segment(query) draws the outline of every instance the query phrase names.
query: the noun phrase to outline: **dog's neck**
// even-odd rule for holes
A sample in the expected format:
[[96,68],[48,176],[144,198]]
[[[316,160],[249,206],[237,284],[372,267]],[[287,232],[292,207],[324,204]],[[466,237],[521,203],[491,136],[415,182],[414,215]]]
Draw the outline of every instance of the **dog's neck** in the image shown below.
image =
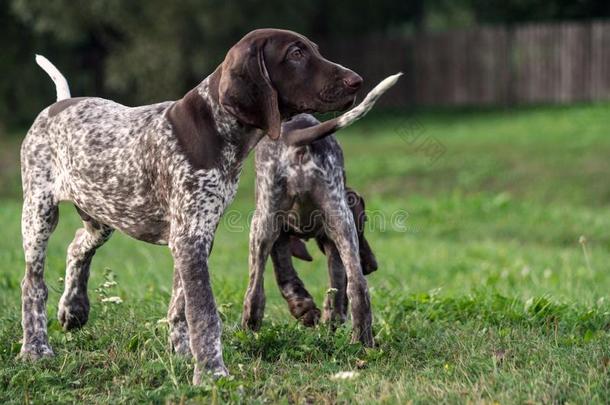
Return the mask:
[[216,70],[201,83],[197,88],[199,93],[210,106],[220,135],[229,142],[245,153],[244,159],[251,150],[255,147],[265,134],[264,131],[242,123],[222,105],[220,101],[219,88],[221,73],[221,65]]
[[221,72],[219,68],[172,106],[168,112],[168,118],[173,127],[179,143],[191,164],[197,169],[218,169],[230,176],[237,178],[241,170],[242,165],[248,154],[264,136],[264,132],[251,126],[243,124],[222,105],[219,100],[219,84]]
[[234,144],[238,144],[242,141],[243,135],[247,135],[247,128],[243,125],[221,105],[219,94],[219,85],[221,72],[219,67],[217,70],[201,82],[195,89],[199,95],[210,108],[215,125],[219,135],[226,141]]

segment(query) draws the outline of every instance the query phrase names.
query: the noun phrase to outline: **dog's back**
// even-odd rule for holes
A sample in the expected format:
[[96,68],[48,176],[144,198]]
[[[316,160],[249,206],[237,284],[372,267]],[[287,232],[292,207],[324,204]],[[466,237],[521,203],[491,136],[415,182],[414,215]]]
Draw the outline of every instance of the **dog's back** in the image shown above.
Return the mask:
[[[307,198],[319,186],[327,187],[328,183],[332,182],[332,188],[344,189],[345,185],[344,162],[342,149],[334,135],[329,135],[306,146],[290,146],[281,141],[272,141],[265,139],[256,147],[256,163],[257,190],[272,190],[277,199],[291,200]],[[315,126],[320,122],[310,114],[301,114],[282,124],[282,132]],[[264,187],[261,182],[272,184],[276,187]]]
[[[148,174],[160,169],[161,163],[155,160],[157,145],[163,145],[167,148],[171,138],[159,139],[165,132],[160,130],[165,125],[162,113],[170,106],[169,102],[134,108],[126,107],[112,101],[99,98],[70,98],[57,102],[41,112],[23,142],[21,155],[23,179],[47,179],[48,186],[40,186],[51,191],[54,199],[74,202],[82,211],[90,213],[99,221],[114,227],[136,238],[147,240],[139,226],[147,219],[156,224],[163,220],[163,213],[158,212],[159,203],[152,199],[157,197],[148,191],[154,186],[155,178]],[[115,212],[118,205],[122,208],[120,218]]]

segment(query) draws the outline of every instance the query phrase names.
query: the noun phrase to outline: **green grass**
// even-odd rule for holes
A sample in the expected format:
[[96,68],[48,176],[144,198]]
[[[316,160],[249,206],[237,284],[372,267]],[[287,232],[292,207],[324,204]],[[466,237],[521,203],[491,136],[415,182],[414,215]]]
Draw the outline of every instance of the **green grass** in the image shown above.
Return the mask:
[[[376,221],[368,236],[380,262],[380,270],[368,277],[374,311],[374,326],[378,347],[369,350],[349,343],[349,324],[332,334],[323,326],[306,330],[291,318],[268,269],[266,284],[268,303],[263,329],[255,335],[239,329],[240,310],[247,280],[247,231],[233,232],[225,220],[219,228],[210,264],[215,294],[224,323],[223,343],[225,360],[232,377],[191,387],[192,364],[169,353],[164,318],[171,289],[172,263],[166,248],[151,246],[117,234],[95,255],[90,286],[92,310],[89,322],[81,331],[63,333],[55,319],[67,246],[80,222],[72,206],[62,206],[60,224],[49,245],[46,278],[49,285],[49,332],[57,357],[34,364],[23,364],[13,359],[19,350],[20,329],[19,284],[24,267],[19,236],[20,201],[17,162],[18,134],[1,142],[0,153],[0,330],[0,403],[103,402],[191,402],[404,403],[473,402],[494,403],[608,403],[610,394],[610,153],[610,104],[546,107],[507,110],[428,111],[370,116],[339,135],[346,154],[348,182],[367,198],[367,208]],[[320,305],[327,287],[324,259],[311,242],[314,264],[296,263],[307,286]],[[245,168],[231,216],[242,214],[237,223],[247,229],[247,214],[253,206],[253,175],[251,161]],[[441,145],[445,153],[434,161],[423,143]],[[101,303],[100,294],[121,295],[123,304]],[[354,379],[338,380],[330,378],[339,371],[357,371]],[[109,289],[99,288],[112,275],[119,284]],[[396,218],[407,218],[399,230]]]

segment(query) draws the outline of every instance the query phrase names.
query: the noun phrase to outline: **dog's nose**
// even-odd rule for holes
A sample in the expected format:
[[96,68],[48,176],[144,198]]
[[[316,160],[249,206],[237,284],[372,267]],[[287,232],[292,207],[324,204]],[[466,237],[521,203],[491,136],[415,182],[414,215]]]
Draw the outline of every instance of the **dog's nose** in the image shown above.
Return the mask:
[[350,72],[350,73],[347,77],[343,79],[344,84],[351,90],[355,90],[359,89],[362,84],[363,80],[362,77],[357,74],[353,72]]

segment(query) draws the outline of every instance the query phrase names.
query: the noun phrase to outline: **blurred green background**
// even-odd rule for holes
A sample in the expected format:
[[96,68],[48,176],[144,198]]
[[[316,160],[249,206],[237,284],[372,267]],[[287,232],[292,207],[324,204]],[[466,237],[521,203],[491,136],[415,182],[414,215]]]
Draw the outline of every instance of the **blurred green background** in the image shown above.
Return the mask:
[[[67,77],[74,95],[92,95],[110,98],[128,105],[137,105],[178,98],[200,81],[221,62],[227,49],[251,29],[266,27],[287,28],[304,34],[322,45],[339,41],[339,47],[322,47],[322,52],[337,59],[349,38],[373,37],[377,49],[383,49],[389,39],[452,30],[461,30],[483,25],[510,27],[523,23],[569,21],[586,21],[610,17],[610,2],[596,0],[571,1],[567,0],[376,0],[313,0],[296,3],[279,0],[205,0],[151,1],[94,0],[74,2],[67,0],[5,0],[0,3],[1,48],[0,69],[0,128],[28,126],[39,111],[53,99],[54,91],[47,78],[33,62],[33,53],[41,53],[54,62]],[[384,65],[398,65],[412,57],[408,52],[392,52],[388,50],[380,61],[364,72],[369,85],[373,85],[379,71],[388,74],[396,72]],[[354,58],[342,61],[358,71],[369,55],[354,49]],[[417,80],[428,81],[439,75],[430,73]],[[412,72],[407,71],[403,81],[411,80]],[[464,44],[468,48],[477,48],[477,43]],[[440,82],[440,93],[448,83]]]
[[[606,403],[610,395],[610,181],[610,86],[610,69],[609,2],[551,0],[313,1],[294,4],[283,1],[147,1],[92,0],[87,2],[13,0],[0,3],[1,44],[0,75],[0,225],[0,403],[185,403],[236,402],[345,403]],[[46,55],[67,75],[73,94],[103,96],[131,105],[177,98],[204,78],[221,61],[227,49],[250,29],[266,26],[294,29],[320,43],[337,62],[364,72],[370,86],[376,77],[413,65],[417,72],[405,71],[404,84],[386,95],[392,108],[380,108],[338,136],[345,152],[348,184],[365,196],[372,223],[367,234],[381,267],[369,278],[378,347],[369,351],[349,343],[349,324],[331,335],[326,328],[304,329],[291,319],[268,268],[265,282],[268,299],[266,317],[260,334],[244,333],[238,326],[247,279],[248,216],[253,208],[254,175],[251,157],[245,166],[235,201],[219,228],[210,262],[214,292],[224,322],[223,347],[232,378],[191,388],[192,363],[174,357],[168,349],[165,316],[171,288],[172,265],[169,251],[116,234],[94,257],[90,285],[92,308],[89,324],[80,331],[64,333],[55,319],[65,265],[65,251],[81,221],[70,204],[62,204],[59,225],[49,244],[46,277],[49,287],[49,331],[56,358],[32,365],[16,361],[20,336],[20,282],[24,268],[20,235],[21,191],[19,173],[19,145],[37,112],[54,101],[54,85],[33,62],[34,52]],[[295,263],[308,288],[320,306],[327,288],[325,261],[313,243],[308,244],[315,263]],[[514,49],[513,56],[486,64],[487,50]],[[340,49],[355,36],[367,36],[362,48]],[[487,83],[501,83],[506,92],[488,98]],[[354,380],[338,381],[331,376],[345,370],[358,372]],[[115,306],[101,301],[107,295],[121,296],[123,303]],[[471,49],[485,49],[472,56],[482,63],[469,64]],[[501,70],[505,62],[524,69]],[[452,48],[451,38],[458,38],[462,47]],[[110,276],[118,285],[102,287]],[[466,88],[459,80],[469,75]]]

